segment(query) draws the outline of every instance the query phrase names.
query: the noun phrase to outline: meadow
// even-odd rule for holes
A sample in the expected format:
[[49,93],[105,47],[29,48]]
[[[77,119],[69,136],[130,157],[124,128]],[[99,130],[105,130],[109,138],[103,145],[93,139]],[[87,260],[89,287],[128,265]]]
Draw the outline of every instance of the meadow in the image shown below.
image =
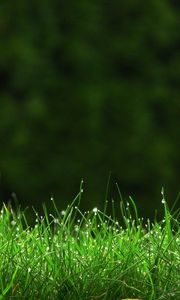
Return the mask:
[[118,205],[122,215],[121,225],[115,214],[109,216],[106,212],[106,202],[103,212],[96,207],[89,211],[82,212],[79,208],[82,192],[82,187],[80,192],[64,212],[57,209],[55,201],[51,198],[54,208],[54,212],[49,214],[44,204],[44,213],[41,217],[35,210],[35,224],[32,226],[27,223],[26,213],[19,208],[15,211],[9,206],[3,205],[0,216],[0,299],[44,299],[105,300],[137,299],[148,300],[175,300],[180,299],[180,239],[179,210],[172,212],[168,207],[162,189],[162,204],[164,208],[164,217],[161,222],[146,220],[139,217],[134,200],[130,198],[126,203],[121,199]]

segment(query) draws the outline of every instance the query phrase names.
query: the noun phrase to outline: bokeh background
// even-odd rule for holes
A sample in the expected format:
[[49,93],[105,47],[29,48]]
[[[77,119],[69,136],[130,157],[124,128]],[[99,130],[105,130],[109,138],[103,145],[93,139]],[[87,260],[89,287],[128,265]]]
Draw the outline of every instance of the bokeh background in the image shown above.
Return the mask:
[[1,0],[0,5],[0,193],[1,203],[16,198],[23,207],[34,205],[39,210],[43,201],[49,207],[52,193],[59,208],[62,209],[71,202],[79,190],[80,180],[84,178],[84,193],[82,201],[83,210],[95,207],[103,208],[109,174],[111,173],[107,199],[119,202],[119,196],[116,185],[117,182],[125,200],[130,194],[137,204],[141,214],[147,217],[153,217],[156,209],[161,215],[161,187],[164,185],[169,204],[173,203],[179,191],[180,167],[180,80],[180,2],[176,0],[130,0],[122,1],[118,0],[108,1],[98,0],[61,1],[57,0],[31,1],[18,0],[14,2],[7,0]]

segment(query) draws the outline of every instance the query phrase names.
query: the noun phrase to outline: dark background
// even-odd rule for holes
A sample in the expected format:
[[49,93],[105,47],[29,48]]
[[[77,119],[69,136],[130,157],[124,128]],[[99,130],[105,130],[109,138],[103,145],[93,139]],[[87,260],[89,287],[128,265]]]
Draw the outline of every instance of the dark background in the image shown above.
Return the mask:
[[71,202],[79,190],[80,180],[84,178],[84,194],[82,202],[83,209],[98,207],[103,208],[108,177],[111,171],[108,199],[114,198],[116,203],[120,201],[116,186],[117,182],[124,198],[131,194],[142,214],[147,217],[153,217],[156,208],[161,213],[161,187],[165,186],[165,191],[170,205],[173,203],[179,191],[180,167],[179,145],[180,129],[180,81],[180,8],[179,1],[157,0],[146,1],[142,0],[110,1],[96,0],[64,1],[55,0],[47,1],[1,0],[0,5],[0,182],[0,195],[1,203],[13,198],[12,193],[16,194],[19,202],[24,207],[33,205],[39,210],[43,201],[49,206],[52,193],[60,210]]

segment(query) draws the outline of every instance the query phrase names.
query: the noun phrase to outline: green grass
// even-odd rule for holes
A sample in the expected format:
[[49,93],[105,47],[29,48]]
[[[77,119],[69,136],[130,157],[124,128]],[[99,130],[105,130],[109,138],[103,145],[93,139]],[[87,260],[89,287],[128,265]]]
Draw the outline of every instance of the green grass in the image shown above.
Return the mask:
[[82,213],[79,209],[80,193],[64,212],[59,212],[54,202],[54,213],[49,215],[44,205],[44,216],[39,216],[36,212],[36,223],[33,227],[28,225],[24,214],[20,209],[15,213],[11,208],[4,205],[0,215],[0,299],[72,299],[93,300],[98,299],[117,300],[128,298],[159,300],[180,299],[180,232],[178,218],[178,211],[174,214],[170,213],[163,195],[164,217],[161,222],[143,222],[138,216],[134,201],[130,197],[130,203],[123,204],[121,200],[120,205],[124,225],[120,225],[113,214],[113,218],[106,215],[106,208],[103,212],[96,209]]

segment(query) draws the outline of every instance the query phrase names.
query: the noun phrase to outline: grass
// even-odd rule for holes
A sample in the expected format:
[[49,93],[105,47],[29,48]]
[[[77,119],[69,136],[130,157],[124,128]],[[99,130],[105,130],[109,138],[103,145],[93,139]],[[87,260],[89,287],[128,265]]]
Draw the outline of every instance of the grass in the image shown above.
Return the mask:
[[[103,212],[95,208],[91,211],[81,212],[79,206],[82,190],[78,195],[65,211],[59,212],[53,199],[54,213],[49,215],[44,205],[44,216],[40,216],[36,213],[36,223],[33,227],[28,225],[25,215],[20,209],[15,213],[11,208],[4,205],[1,211],[0,220],[0,299],[77,299],[88,300],[103,299],[112,300],[128,299],[175,300],[180,299],[180,229],[178,220],[179,212],[172,214],[168,208],[163,193],[164,219],[160,222],[144,222],[138,215],[134,201],[130,198],[130,203],[119,202],[124,225],[119,224],[114,215],[112,218],[106,214],[106,208]],[[132,217],[132,211],[135,217]]]

